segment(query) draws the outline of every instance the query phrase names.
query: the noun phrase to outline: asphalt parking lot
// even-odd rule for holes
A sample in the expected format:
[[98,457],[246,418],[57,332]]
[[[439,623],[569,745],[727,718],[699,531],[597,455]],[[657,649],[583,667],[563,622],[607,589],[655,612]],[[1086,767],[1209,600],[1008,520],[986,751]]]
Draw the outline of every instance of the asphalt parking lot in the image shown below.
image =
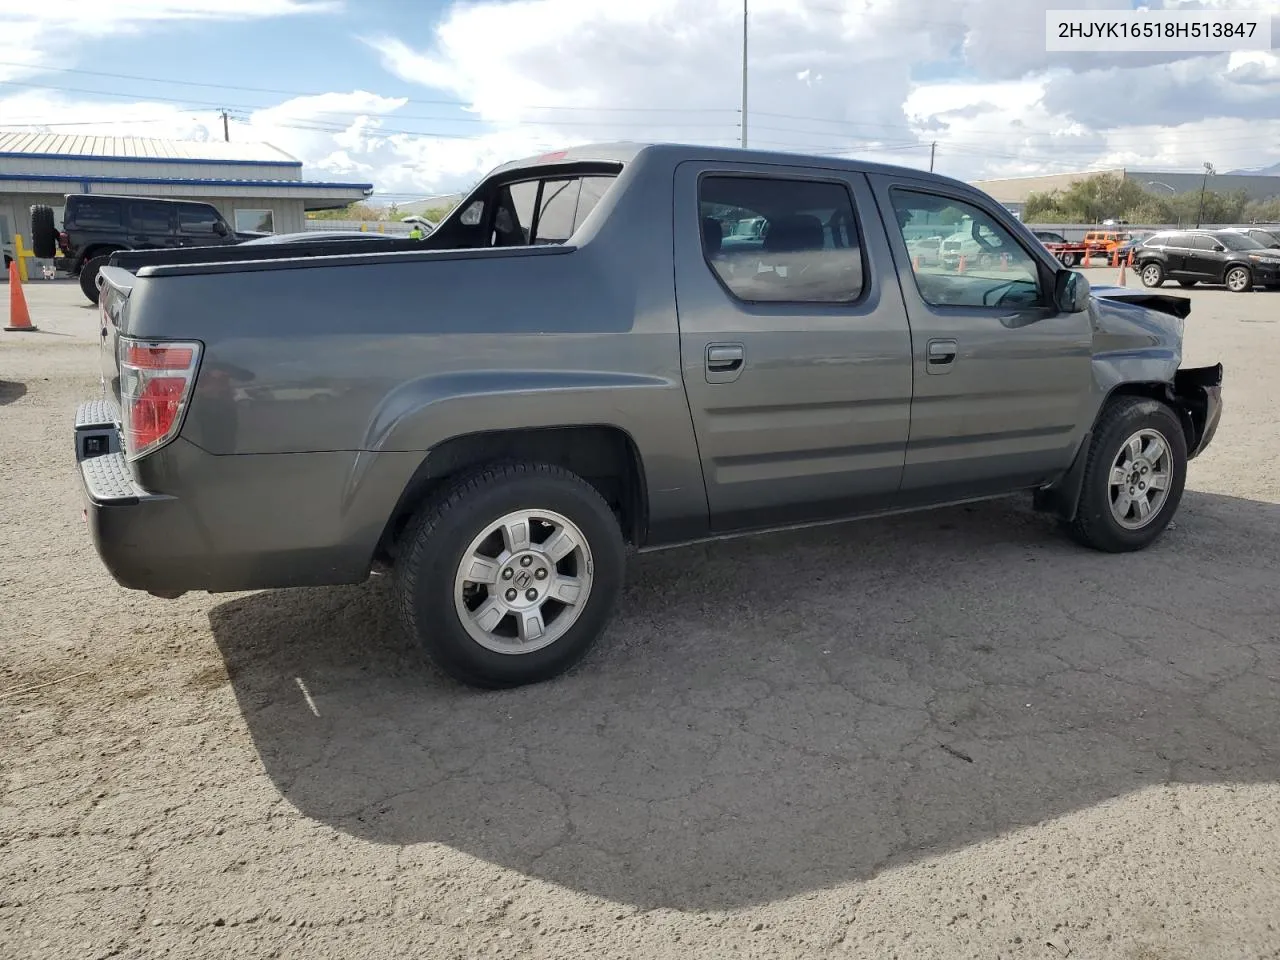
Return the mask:
[[1280,958],[1280,415],[1276,403],[1280,292],[1180,291],[1191,298],[1186,363],[1225,363],[1225,414],[1214,446],[1193,464],[1176,524],[1149,552],[1116,558],[1078,549],[1017,500],[668,552],[635,562],[620,615],[597,651],[572,674],[546,685],[493,695],[459,689],[429,671],[393,625],[385,585],[158,600],[118,588],[100,565],[84,530],[70,444],[75,405],[96,392],[96,315],[73,283],[26,285],[37,333],[0,335],[0,957],[288,957],[350,958],[623,957],[1126,958]]

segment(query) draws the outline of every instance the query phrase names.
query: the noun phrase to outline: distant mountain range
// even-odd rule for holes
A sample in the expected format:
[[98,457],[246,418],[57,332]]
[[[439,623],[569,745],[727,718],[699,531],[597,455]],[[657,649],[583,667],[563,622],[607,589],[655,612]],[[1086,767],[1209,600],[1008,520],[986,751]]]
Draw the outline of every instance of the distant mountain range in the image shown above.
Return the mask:
[[1268,166],[1251,168],[1245,168],[1228,171],[1230,175],[1271,175],[1280,176],[1280,162]]

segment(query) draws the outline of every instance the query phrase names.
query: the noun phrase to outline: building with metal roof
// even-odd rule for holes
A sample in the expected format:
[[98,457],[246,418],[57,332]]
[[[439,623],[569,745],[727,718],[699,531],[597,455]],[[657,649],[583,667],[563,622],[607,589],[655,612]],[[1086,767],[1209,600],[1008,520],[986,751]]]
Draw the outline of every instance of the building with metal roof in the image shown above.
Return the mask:
[[1068,189],[1074,183],[1102,174],[1114,176],[1137,183],[1146,192],[1163,196],[1200,190],[1205,185],[1211,190],[1223,193],[1243,191],[1249,200],[1266,200],[1280,196],[1280,175],[1239,171],[1211,175],[1206,179],[1204,171],[1188,172],[1143,171],[1120,167],[1035,176],[971,181],[973,185],[1016,213],[1020,213],[1030,195]]
[[53,207],[59,224],[66,194],[85,193],[190,199],[214,204],[237,230],[289,233],[305,229],[305,211],[341,208],[372,195],[373,184],[304,179],[302,163],[270,144],[164,140],[148,138],[0,132],[0,236],[7,254],[14,233],[29,234],[30,207],[41,203]]

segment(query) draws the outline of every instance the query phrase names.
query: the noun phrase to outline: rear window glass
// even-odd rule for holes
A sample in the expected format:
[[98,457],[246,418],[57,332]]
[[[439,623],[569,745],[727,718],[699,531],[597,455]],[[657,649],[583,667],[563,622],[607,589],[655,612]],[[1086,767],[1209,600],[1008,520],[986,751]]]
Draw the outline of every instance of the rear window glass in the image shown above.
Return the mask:
[[71,202],[67,205],[72,212],[71,222],[80,227],[118,227],[122,226],[121,207],[120,201],[103,198],[90,198],[86,197]]

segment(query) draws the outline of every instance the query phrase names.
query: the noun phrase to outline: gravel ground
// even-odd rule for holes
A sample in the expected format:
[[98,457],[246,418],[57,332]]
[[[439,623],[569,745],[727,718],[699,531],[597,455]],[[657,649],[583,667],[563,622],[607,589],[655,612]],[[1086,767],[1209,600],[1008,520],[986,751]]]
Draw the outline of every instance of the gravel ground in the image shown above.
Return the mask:
[[601,957],[1242,958],[1280,958],[1280,435],[1274,399],[1280,294],[1193,290],[1187,361],[1227,365],[1227,408],[1216,443],[1193,467],[1177,524],[1147,553],[1117,558],[1076,549],[1021,502],[1010,501],[665,553],[635,563],[621,614],[600,648],[573,674],[537,688],[483,695],[449,685],[425,667],[394,627],[383,582],[341,589],[156,599],[119,589],[100,566],[83,527],[70,447],[74,406],[95,393],[95,315],[72,284],[26,286],[38,334],[0,334],[0,764],[0,956],[17,958],[174,957]]

